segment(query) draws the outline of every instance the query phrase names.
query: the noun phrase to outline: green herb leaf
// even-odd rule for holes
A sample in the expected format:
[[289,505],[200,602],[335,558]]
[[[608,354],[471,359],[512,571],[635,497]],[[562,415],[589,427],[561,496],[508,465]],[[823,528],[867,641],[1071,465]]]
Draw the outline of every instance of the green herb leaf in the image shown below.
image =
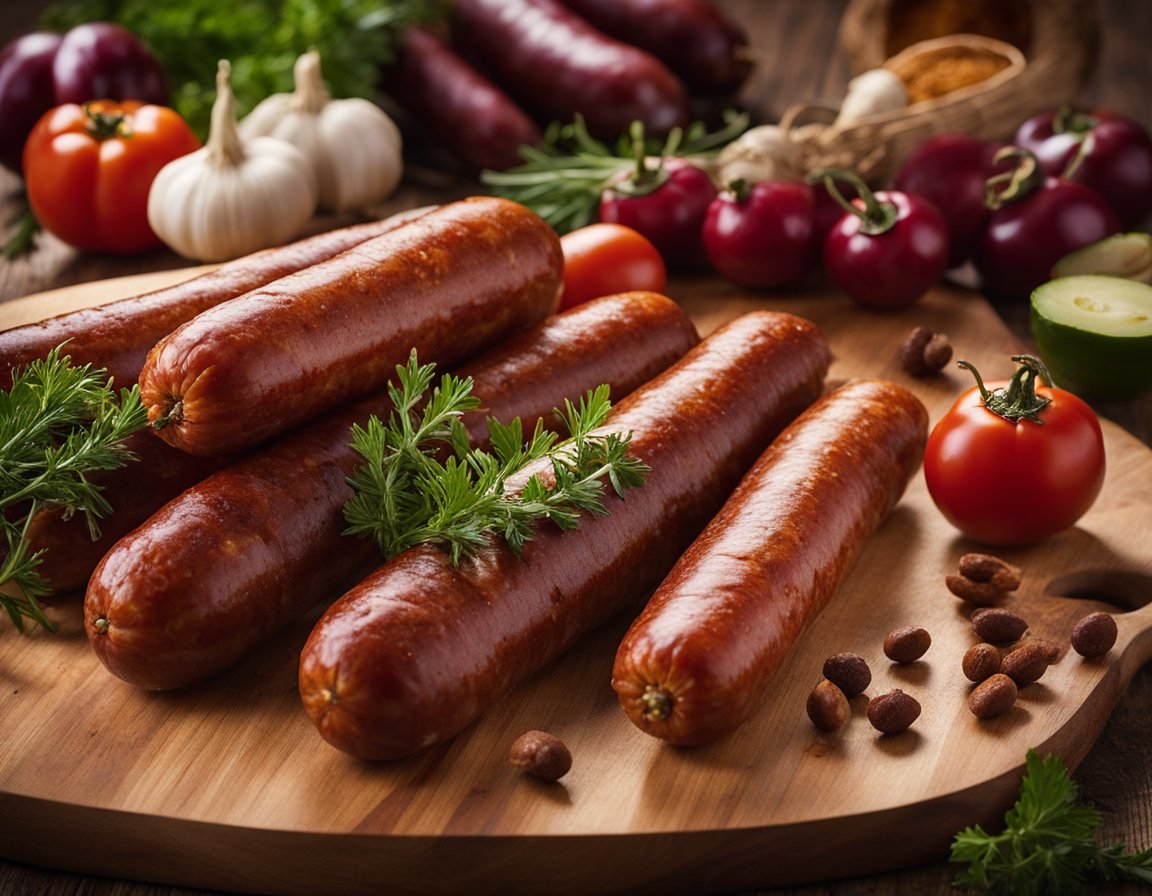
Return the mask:
[[[490,451],[470,447],[460,415],[478,406],[470,380],[445,375],[429,395],[433,365],[420,366],[414,350],[406,366],[397,368],[398,385],[388,387],[394,408],[386,425],[374,416],[362,427],[353,427],[353,447],[364,462],[348,480],[356,494],[345,504],[346,534],[373,537],[387,558],[417,544],[438,543],[446,545],[454,564],[487,546],[493,536],[501,537],[517,555],[533,536],[535,523],[546,518],[565,530],[578,527],[581,513],[605,515],[603,478],[607,477],[618,494],[643,484],[649,467],[627,453],[630,437],[615,433],[597,436],[592,431],[603,423],[611,409],[608,386],[601,386],[556,413],[571,435],[563,444],[539,420],[526,442],[519,417],[506,425],[489,418]],[[551,467],[551,483],[536,474],[528,477],[519,492],[508,487],[509,480],[531,463],[547,458]]]
[[748,115],[727,112],[721,129],[712,133],[698,121],[685,130],[674,129],[663,143],[646,139],[638,122],[612,146],[591,137],[580,115],[570,124],[553,123],[545,130],[543,148],[524,146],[520,151],[525,163],[503,171],[483,171],[480,178],[497,195],[517,201],[533,210],[562,234],[597,221],[600,193],[650,157],[678,157],[706,159],[745,130],[749,122]]
[[1101,815],[1093,808],[1077,804],[1077,789],[1058,756],[1042,760],[1034,750],[1028,751],[1019,801],[1005,814],[1005,828],[1000,834],[989,834],[979,826],[968,827],[955,836],[951,850],[951,861],[969,865],[955,882],[960,885],[1018,896],[1060,896],[1078,894],[1088,881],[1107,882],[1132,881],[1152,883],[1152,849],[1129,854],[1123,845],[1100,847],[1094,838],[1101,824]]
[[214,0],[60,0],[47,10],[42,21],[45,28],[62,31],[86,21],[114,21],[128,28],[150,48],[167,75],[173,105],[202,139],[207,137],[218,59],[229,59],[238,115],[242,117],[257,103],[272,94],[293,90],[293,66],[297,57],[313,48],[320,52],[325,80],[333,97],[374,97],[381,67],[394,59],[399,34],[410,24],[437,22],[446,15],[446,0],[230,0],[224,3]]
[[133,457],[123,444],[127,436],[146,425],[146,414],[137,385],[116,394],[103,371],[73,366],[57,347],[43,359],[13,372],[11,389],[0,393],[0,524],[4,537],[4,551],[0,566],[0,585],[12,585],[19,594],[0,593],[0,601],[17,628],[23,632],[26,618],[53,629],[37,599],[49,591],[38,571],[42,552],[30,552],[26,539],[28,525],[39,510],[48,507],[62,508],[65,515],[84,513],[93,539],[99,535],[98,520],[111,510],[99,487],[87,478],[93,471],[117,469]]

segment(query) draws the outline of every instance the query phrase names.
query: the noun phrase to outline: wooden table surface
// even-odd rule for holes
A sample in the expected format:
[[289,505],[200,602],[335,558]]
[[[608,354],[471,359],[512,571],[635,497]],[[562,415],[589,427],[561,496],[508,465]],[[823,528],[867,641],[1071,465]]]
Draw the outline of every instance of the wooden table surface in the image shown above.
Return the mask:
[[[793,101],[841,93],[847,78],[847,63],[835,50],[836,30],[847,0],[725,0],[722,4],[745,24],[760,55],[760,66],[742,97],[761,120],[772,121]],[[1152,738],[1152,668],[1138,673],[1101,736],[1075,774],[1082,798],[1104,812],[1103,842],[1126,842],[1132,848],[1152,847],[1152,753],[1146,746]],[[1083,99],[1115,109],[1152,127],[1152,58],[1147,49],[1152,37],[1152,3],[1123,0],[1098,0],[1103,27],[1100,61]],[[165,249],[125,259],[78,253],[49,236],[43,236],[34,251],[18,259],[0,261],[0,302],[60,286],[189,264]],[[101,896],[191,896],[195,891],[154,884],[98,879],[0,861],[0,894],[82,894]],[[803,896],[835,892],[838,896],[954,893],[951,883],[958,868],[943,862],[859,880],[839,881],[765,892]],[[1096,406],[1097,410],[1152,446],[1152,395],[1136,401]],[[443,179],[416,173],[389,204],[395,208],[412,207],[447,197]],[[0,44],[33,27],[43,2],[29,2],[14,10],[8,3],[0,14]],[[0,172],[0,222],[7,223],[19,204],[20,181],[7,172]],[[1009,325],[1027,343],[1027,318],[1018,305],[997,308]],[[452,183],[450,195],[480,191],[479,185]],[[19,823],[17,819],[0,819],[0,849],[2,853],[5,826]],[[1120,887],[1106,892],[1124,894],[1137,889]]]

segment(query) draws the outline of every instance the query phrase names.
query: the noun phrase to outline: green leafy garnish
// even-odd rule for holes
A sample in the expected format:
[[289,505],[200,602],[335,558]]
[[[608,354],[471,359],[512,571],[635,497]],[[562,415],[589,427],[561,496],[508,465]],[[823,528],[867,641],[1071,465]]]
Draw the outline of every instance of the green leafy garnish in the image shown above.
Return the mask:
[[1101,814],[1093,808],[1077,804],[1077,789],[1058,756],[1042,760],[1034,750],[1028,751],[1019,801],[1006,813],[1004,832],[992,836],[978,826],[968,827],[955,836],[951,851],[951,861],[969,864],[967,869],[956,879],[959,885],[1021,896],[1061,896],[1079,893],[1087,883],[1139,882],[1152,885],[1152,849],[1129,853],[1122,844],[1101,848],[1094,839],[1101,825]]
[[58,347],[43,359],[13,372],[11,389],[0,393],[0,526],[4,532],[3,558],[0,562],[0,586],[12,584],[20,594],[0,593],[0,602],[20,632],[28,618],[46,628],[54,628],[37,599],[50,591],[37,571],[43,551],[31,551],[25,537],[32,518],[44,507],[58,507],[68,517],[83,512],[93,539],[99,535],[97,520],[111,510],[99,487],[86,477],[93,471],[116,469],[132,458],[122,441],[146,424],[146,414],[137,386],[116,393],[102,371],[88,365],[74,368]]
[[748,115],[727,112],[721,130],[710,133],[701,122],[692,123],[686,130],[674,128],[663,143],[645,137],[641,124],[637,122],[611,146],[590,136],[580,115],[570,124],[553,123],[546,129],[543,148],[526,146],[519,149],[526,162],[505,171],[483,171],[480,178],[497,195],[517,201],[533,210],[561,234],[595,222],[601,192],[631,170],[656,165],[652,160],[673,157],[705,159],[745,130],[749,122]]
[[229,59],[239,117],[270,94],[293,90],[293,66],[297,57],[313,48],[321,54],[325,80],[333,97],[375,97],[381,66],[393,61],[399,36],[408,25],[434,22],[445,16],[446,0],[168,0],[58,0],[43,16],[43,26],[60,32],[86,21],[113,21],[129,29],[150,48],[167,75],[173,105],[202,139],[207,136],[218,59]]
[[[556,411],[571,436],[563,443],[539,421],[526,442],[519,417],[505,425],[489,417],[490,451],[470,447],[461,414],[478,407],[471,380],[444,374],[434,387],[434,364],[420,365],[413,351],[406,366],[397,366],[398,385],[388,384],[393,409],[386,424],[373,415],[363,427],[353,427],[353,448],[365,461],[348,480],[357,494],[345,504],[346,534],[373,537],[388,558],[418,544],[445,543],[454,562],[481,549],[497,534],[517,555],[533,536],[533,524],[547,518],[563,529],[577,528],[581,513],[604,515],[605,477],[617,494],[643,484],[649,467],[628,454],[630,436],[613,433],[595,435],[592,431],[604,422],[611,407],[607,385],[591,391],[576,405],[566,400],[564,409]],[[530,463],[544,458],[550,461],[553,482],[531,474],[520,490],[506,488],[509,479]]]

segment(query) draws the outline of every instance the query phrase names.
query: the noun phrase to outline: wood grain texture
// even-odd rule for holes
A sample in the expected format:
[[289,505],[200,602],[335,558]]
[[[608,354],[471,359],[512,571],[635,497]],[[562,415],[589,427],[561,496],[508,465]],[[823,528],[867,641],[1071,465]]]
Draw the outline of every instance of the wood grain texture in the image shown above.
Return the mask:
[[[613,655],[628,619],[616,620],[519,688],[455,740],[407,762],[359,763],[325,745],[305,719],[294,687],[297,656],[315,613],[228,674],[204,686],[169,694],[141,693],[111,677],[95,659],[82,632],[78,597],[53,607],[62,634],[0,632],[0,663],[7,693],[0,712],[8,746],[0,757],[0,818],[20,820],[4,837],[4,854],[19,861],[104,875],[125,874],[175,885],[270,893],[393,893],[504,892],[720,892],[877,872],[942,859],[953,832],[967,823],[994,824],[1014,797],[1025,750],[1030,746],[1081,761],[1134,672],[1152,655],[1152,608],[1123,613],[1119,646],[1101,662],[1065,655],[1006,718],[983,724],[968,713],[959,659],[974,637],[959,603],[942,585],[961,553],[972,548],[936,514],[919,474],[828,607],[795,647],[752,721],[721,743],[689,750],[669,748],[629,725],[607,683]],[[913,310],[885,316],[859,311],[817,279],[795,296],[767,298],[683,277],[675,294],[705,333],[742,311],[768,306],[807,316],[826,330],[835,354],[830,383],[854,375],[886,376],[906,383],[926,402],[934,422],[968,381],[961,369],[914,381],[899,370],[896,349],[911,326],[928,320],[991,377],[1019,343],[981,298],[942,286]],[[1076,528],[1036,547],[1003,552],[1025,570],[1025,584],[1013,604],[1039,636],[1065,640],[1073,622],[1098,602],[1051,596],[1046,590],[1092,592],[1135,607],[1152,594],[1152,566],[1142,534],[1152,520],[1152,451],[1108,423],[1109,473],[1099,502]],[[920,698],[925,714],[905,735],[880,737],[866,722],[859,697],[849,727],[835,735],[819,734],[804,717],[804,702],[826,656],[845,649],[863,653],[874,669],[870,696],[898,686]],[[512,739],[530,727],[549,729],[567,742],[575,758],[572,772],[554,787],[522,778],[505,760]],[[885,632],[907,623],[926,627],[935,641],[925,659],[906,668],[890,665],[880,650]],[[25,305],[39,313],[75,297],[66,291]],[[0,327],[17,323],[21,304],[0,305]],[[152,274],[116,285],[128,289],[157,285]]]

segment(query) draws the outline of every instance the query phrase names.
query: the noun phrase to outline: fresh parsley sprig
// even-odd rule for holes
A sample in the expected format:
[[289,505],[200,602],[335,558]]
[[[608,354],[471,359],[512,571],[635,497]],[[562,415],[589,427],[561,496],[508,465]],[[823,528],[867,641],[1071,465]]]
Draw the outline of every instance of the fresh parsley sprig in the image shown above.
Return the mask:
[[533,210],[562,234],[595,222],[601,192],[625,174],[641,165],[654,165],[652,160],[671,157],[706,158],[748,128],[749,117],[744,113],[727,112],[721,129],[710,133],[703,123],[695,122],[686,129],[674,128],[663,142],[645,137],[642,125],[635,121],[629,132],[611,145],[591,137],[580,115],[570,124],[553,123],[545,130],[543,147],[524,146],[520,151],[525,163],[503,171],[483,171],[480,178],[497,195],[517,201]]
[[87,365],[75,368],[57,347],[45,358],[13,372],[10,390],[0,393],[0,528],[3,532],[3,556],[0,560],[0,586],[13,586],[0,594],[0,602],[20,632],[28,619],[48,629],[54,628],[37,599],[49,591],[38,571],[43,552],[30,550],[26,537],[32,518],[44,507],[59,507],[66,516],[83,512],[93,538],[99,535],[98,519],[111,510],[99,487],[87,478],[91,472],[118,468],[132,458],[123,440],[146,424],[146,414],[137,386],[116,393],[102,371]]
[[[507,424],[488,419],[491,451],[470,447],[462,413],[478,408],[471,381],[444,374],[433,387],[434,365],[420,365],[414,351],[406,366],[397,366],[398,385],[388,385],[393,408],[386,424],[374,417],[353,429],[352,446],[364,461],[348,480],[356,494],[345,504],[346,534],[373,537],[387,558],[417,544],[438,543],[446,545],[454,564],[485,547],[496,534],[518,555],[540,520],[549,519],[565,530],[578,527],[581,513],[604,515],[605,477],[617,494],[643,484],[649,468],[628,453],[630,436],[613,433],[596,436],[592,431],[603,423],[611,409],[608,386],[600,386],[575,404],[567,400],[558,415],[571,435],[563,444],[539,420],[527,441],[519,417]],[[538,474],[529,475],[520,489],[509,488],[509,481],[531,463],[547,458],[551,469],[550,481]]]
[[1152,884],[1152,848],[1130,854],[1123,845],[1100,847],[1094,839],[1101,825],[1101,814],[1094,808],[1078,804],[1076,787],[1058,756],[1042,760],[1034,750],[1028,751],[1019,801],[1006,813],[1003,833],[989,834],[978,825],[965,829],[955,836],[951,851],[951,861],[969,865],[956,881],[959,885],[1021,896],[1074,896],[1089,882],[1105,883],[1126,881]]

